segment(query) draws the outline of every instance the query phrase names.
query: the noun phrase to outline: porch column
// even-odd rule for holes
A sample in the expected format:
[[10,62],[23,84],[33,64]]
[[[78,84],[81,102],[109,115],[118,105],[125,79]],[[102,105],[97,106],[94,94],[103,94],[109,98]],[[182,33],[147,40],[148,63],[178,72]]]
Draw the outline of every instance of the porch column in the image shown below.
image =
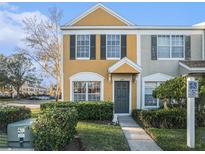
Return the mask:
[[136,88],[137,94],[136,95],[137,97],[136,102],[137,104],[136,105],[137,109],[141,109],[141,89],[142,91],[141,86],[141,74],[139,73],[136,78],[136,82],[137,80],[136,84]]

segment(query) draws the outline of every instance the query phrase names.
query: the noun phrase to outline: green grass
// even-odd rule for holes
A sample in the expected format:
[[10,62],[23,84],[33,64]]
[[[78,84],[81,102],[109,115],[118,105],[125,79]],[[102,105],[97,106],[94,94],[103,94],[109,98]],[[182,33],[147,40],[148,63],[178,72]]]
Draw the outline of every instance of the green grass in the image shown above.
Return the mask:
[[196,147],[195,149],[191,149],[187,147],[186,142],[186,136],[187,130],[185,129],[162,129],[154,128],[150,128],[147,130],[149,133],[155,140],[163,150],[174,151],[182,151],[193,150],[197,150],[204,151],[205,149],[205,139],[202,139],[202,134],[205,135],[205,128],[197,128],[196,131]]
[[129,150],[129,148],[127,142],[121,129],[120,126],[117,126],[99,123],[89,122],[78,122],[77,129],[77,131],[79,135],[85,150],[94,151],[124,151]]
[[5,134],[1,134],[0,132],[0,147],[7,147],[8,142],[7,139],[7,135]]
[[31,114],[32,118],[37,118],[38,115],[40,111],[40,108],[32,108],[31,110]]

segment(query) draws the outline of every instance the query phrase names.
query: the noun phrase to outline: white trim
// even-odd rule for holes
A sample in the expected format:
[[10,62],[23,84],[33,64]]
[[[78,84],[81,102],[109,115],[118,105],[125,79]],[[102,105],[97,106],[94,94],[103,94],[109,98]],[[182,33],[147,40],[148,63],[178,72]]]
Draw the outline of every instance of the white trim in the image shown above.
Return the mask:
[[90,58],[76,58],[76,60],[90,60]]
[[143,30],[147,31],[160,30],[168,30],[166,31],[175,30],[201,30],[205,29],[201,27],[183,26],[131,26],[133,25],[129,26],[69,26],[63,25],[65,26],[61,26],[61,30],[65,30],[80,29],[88,29],[86,30],[91,29],[116,29],[133,30]]
[[109,57],[108,58],[107,53],[108,55],[107,50],[108,52],[107,47],[108,46],[107,43],[108,45],[107,40],[108,42],[107,36],[109,35],[106,35],[106,60],[119,60],[121,57],[121,35],[117,34],[108,34],[111,35],[119,35],[120,39],[120,44],[119,42],[120,50],[120,56],[118,57]]
[[137,52],[136,50],[137,54],[137,62],[136,62],[140,67],[141,65],[141,35],[140,34],[138,35],[137,36],[136,42],[137,46],[137,50],[136,48]]
[[196,67],[192,68],[180,62],[179,61],[179,65],[188,70],[189,71],[205,71],[205,67]]
[[78,17],[74,19],[69,23],[62,27],[64,27],[71,26],[85,17],[99,8],[103,9],[104,10],[111,15],[117,18],[121,21],[129,26],[133,25],[135,25],[124,18],[117,14],[117,13],[106,7],[100,3],[97,4],[89,9],[83,13]]
[[108,68],[108,72],[111,73],[113,72],[118,68],[124,64],[127,64],[136,70],[136,71],[141,72],[142,69],[141,66],[140,66],[137,64],[136,64],[126,57],[125,57],[119,61]]
[[146,76],[141,79],[144,81],[164,81],[174,78],[171,76],[166,74],[160,73],[157,73],[153,74]]
[[61,95],[62,99],[61,97],[62,101],[65,101],[64,96],[64,50],[63,46],[64,42],[64,37],[62,34],[60,38],[61,38],[61,74],[62,72],[61,76],[62,74],[62,80],[61,78],[62,81],[61,82],[62,86],[61,84],[62,92],[62,97]]
[[136,97],[137,95],[136,107],[137,109],[141,109],[141,74],[138,74],[136,78],[136,82],[137,80],[136,85],[136,90],[137,92]]
[[145,35],[193,35],[198,34],[203,35],[203,30],[184,30],[186,29],[179,30],[181,29],[175,30],[162,30],[164,29],[158,30],[146,30],[128,29],[123,29],[118,27],[118,29],[114,29],[110,27],[101,29],[98,27],[97,27],[90,29],[86,29],[85,26],[81,26],[79,29],[75,29],[63,30],[63,34],[68,35],[74,35],[87,34],[91,35],[102,34],[108,35],[106,34],[118,34],[122,35],[123,34],[128,34]]
[[169,60],[172,61],[176,60],[177,61],[181,60],[185,60],[185,58],[159,58],[156,60],[163,60],[161,61],[165,60]]
[[[90,42],[91,44],[90,39],[91,36],[88,34],[82,34],[80,35],[76,35],[75,40],[75,56],[77,60],[90,60]],[[77,48],[78,46],[77,42],[78,38],[76,37],[81,36],[83,35],[88,35],[89,37],[89,57],[77,57],[77,52],[78,52]]]
[[106,60],[120,60],[122,58],[106,58]]
[[166,74],[160,73],[156,73],[154,74],[153,74],[146,76],[142,78],[142,109],[158,108],[159,102],[158,103],[156,107],[154,106],[155,107],[151,106],[145,106],[145,95],[144,97],[145,93],[145,82],[161,82],[169,80],[173,78],[173,77]]
[[202,60],[205,60],[205,29],[204,32],[202,36]]
[[[168,34],[169,35],[165,34],[163,35],[157,35],[157,57],[159,57],[159,52],[158,54],[159,49],[158,51],[159,45],[158,46],[159,42],[158,44],[158,38],[161,36],[169,36],[169,46],[165,46],[168,47],[169,47],[169,56],[171,57],[165,58],[157,58],[157,60],[185,60],[185,35],[176,35],[170,34],[172,35]],[[183,57],[181,58],[176,57],[172,57],[173,50],[172,49],[173,45],[172,44],[172,38],[173,40],[172,36],[182,36],[183,38]]]
[[115,102],[115,81],[128,81],[129,83],[129,113],[118,113],[116,114],[113,108],[113,112],[114,116],[125,115],[131,115],[132,107],[132,80],[131,79],[127,80],[129,79],[123,80],[113,79],[112,82],[112,86],[113,84],[112,89],[113,97],[112,95],[113,99],[112,98],[114,104]]
[[70,80],[70,101],[73,101],[73,81],[100,81],[101,83],[101,101],[105,100],[104,99],[104,77],[96,73],[92,72],[80,72],[78,73],[73,75],[69,78]]

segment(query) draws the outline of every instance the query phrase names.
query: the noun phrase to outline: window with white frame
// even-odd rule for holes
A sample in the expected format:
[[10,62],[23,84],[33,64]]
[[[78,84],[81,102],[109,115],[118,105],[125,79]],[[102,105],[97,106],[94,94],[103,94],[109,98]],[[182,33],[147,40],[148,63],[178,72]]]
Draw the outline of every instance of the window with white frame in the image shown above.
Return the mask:
[[95,101],[100,100],[100,82],[96,81],[91,81],[93,82],[87,82],[88,86],[88,101]]
[[74,101],[82,101],[86,100],[86,82],[80,81],[78,82],[73,82],[73,89],[74,87],[73,92],[74,94],[73,95]]
[[145,101],[144,103],[145,107],[158,107],[159,105],[159,99],[153,97],[153,92],[155,89],[156,88],[160,85],[160,82],[150,82],[146,81],[145,84],[145,90],[144,94],[145,92],[144,96],[145,94],[144,99],[145,97],[144,101]]
[[121,36],[119,35],[107,35],[106,42],[106,50],[107,58],[113,59],[117,59],[121,57],[121,43],[120,39],[121,41]]
[[82,59],[88,59],[90,56],[90,35],[77,35],[76,38],[77,36],[76,43],[76,57]]
[[158,58],[160,59],[167,58],[171,59],[184,58],[185,44],[185,39],[183,35],[158,35],[157,40],[157,44]]
[[74,101],[96,101],[100,100],[100,91],[101,93],[100,83],[102,82],[98,81],[74,81],[73,84],[73,95]]
[[185,45],[184,36],[180,35],[172,35],[172,58],[183,58],[184,56],[184,51]]

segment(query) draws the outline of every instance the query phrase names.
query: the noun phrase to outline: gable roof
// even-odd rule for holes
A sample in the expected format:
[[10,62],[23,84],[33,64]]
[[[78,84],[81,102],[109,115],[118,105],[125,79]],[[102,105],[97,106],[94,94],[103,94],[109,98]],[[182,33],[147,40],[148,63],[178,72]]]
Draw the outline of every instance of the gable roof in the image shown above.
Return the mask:
[[164,81],[172,79],[173,77],[169,75],[161,73],[156,73],[154,74],[153,74],[143,77],[143,79],[141,80],[146,81]]
[[112,73],[123,65],[126,64],[128,65],[138,72],[141,72],[142,68],[137,64],[136,64],[132,61],[126,57],[125,57],[119,61],[108,68],[108,72],[111,73]]
[[135,25],[126,19],[122,17],[118,14],[110,9],[104,6],[103,4],[99,3],[97,4],[96,5],[92,7],[88,10],[83,13],[78,17],[74,19],[70,22],[64,25],[65,26],[71,26],[73,25],[88,15],[96,10],[100,8],[104,10],[108,13],[115,17],[124,23],[128,26],[133,26]]
[[192,73],[197,72],[195,73],[200,72],[205,73],[205,61],[203,60],[197,60],[199,61],[195,60],[190,60],[192,61],[179,61],[179,65],[185,69],[189,71],[191,72],[189,73]]

